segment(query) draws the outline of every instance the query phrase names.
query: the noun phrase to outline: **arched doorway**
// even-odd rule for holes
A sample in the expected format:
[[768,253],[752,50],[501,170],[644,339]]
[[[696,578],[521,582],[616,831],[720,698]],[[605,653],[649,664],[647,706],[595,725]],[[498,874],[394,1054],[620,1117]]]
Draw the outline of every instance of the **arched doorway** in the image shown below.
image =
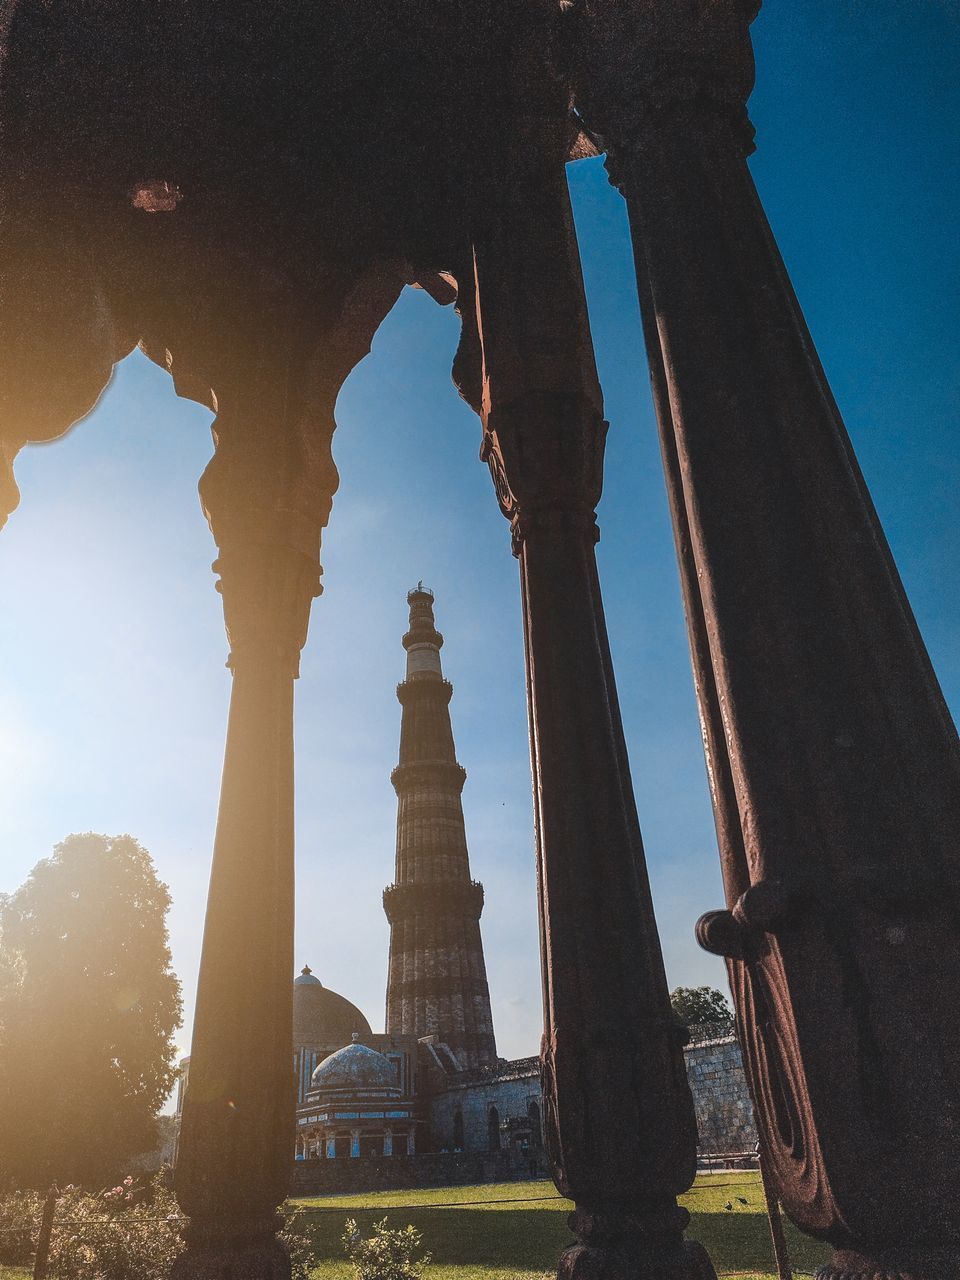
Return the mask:
[[539,1105],[534,1099],[528,1103],[527,1112],[531,1127],[530,1142],[531,1147],[539,1150],[542,1146],[542,1133],[541,1114]]
[[498,1152],[501,1148],[500,1119],[499,1111],[496,1106],[491,1106],[488,1113],[488,1149],[492,1152]]

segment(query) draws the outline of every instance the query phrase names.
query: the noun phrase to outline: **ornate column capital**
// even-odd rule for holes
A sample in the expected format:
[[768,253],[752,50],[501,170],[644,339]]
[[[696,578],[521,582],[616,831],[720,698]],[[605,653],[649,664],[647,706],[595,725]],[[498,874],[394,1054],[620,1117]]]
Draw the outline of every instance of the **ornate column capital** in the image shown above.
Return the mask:
[[711,150],[736,151],[744,158],[754,150],[754,132],[745,108],[754,84],[754,59],[749,27],[759,11],[759,0],[587,0],[570,23],[576,106],[587,127],[609,154],[612,180],[620,187],[631,158],[679,127],[697,135]]
[[275,390],[277,403],[283,404],[283,388],[268,383],[267,394],[241,413],[221,410],[214,425],[216,452],[200,482],[201,503],[220,552],[212,567],[220,579],[216,586],[223,599],[224,617],[231,650],[227,665],[234,669],[248,653],[255,662],[278,661],[295,677],[299,672],[299,653],[305,643],[312,600],[321,594],[320,544],[339,479],[330,450],[334,423],[301,410],[278,424],[270,401]]
[[565,391],[533,392],[514,402],[493,409],[486,415],[480,455],[490,470],[501,511],[510,520],[514,555],[519,556],[522,543],[537,528],[562,526],[580,528],[594,543],[599,539],[595,510],[601,496],[604,446],[608,424],[594,403]]
[[222,552],[212,565],[219,578],[216,587],[223,600],[225,626],[231,647],[227,665],[232,668],[249,656],[254,661],[273,658],[288,666],[293,676],[299,675],[299,655],[306,641],[311,603],[322,591],[320,580],[322,568],[317,559],[304,554],[295,547],[278,543],[242,543]]

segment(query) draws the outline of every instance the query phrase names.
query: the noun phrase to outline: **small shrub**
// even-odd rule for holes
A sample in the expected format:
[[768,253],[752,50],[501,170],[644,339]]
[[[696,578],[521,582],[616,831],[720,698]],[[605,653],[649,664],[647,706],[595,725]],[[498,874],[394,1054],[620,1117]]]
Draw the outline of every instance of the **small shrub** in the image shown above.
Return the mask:
[[280,1233],[279,1238],[286,1247],[290,1255],[291,1262],[292,1280],[308,1280],[310,1272],[319,1262],[314,1249],[312,1238],[305,1228],[306,1216],[302,1208],[285,1204],[281,1208],[285,1222],[284,1228]]
[[35,1191],[12,1191],[0,1197],[0,1264],[19,1265],[28,1263],[32,1260],[42,1211],[43,1198]]
[[50,1274],[60,1280],[166,1280],[173,1262],[184,1247],[179,1230],[185,1222],[170,1191],[157,1179],[145,1186],[136,1186],[132,1178],[128,1178],[120,1185],[96,1195],[69,1187],[59,1199],[52,1237],[49,1261]]
[[[72,1186],[65,1188],[57,1200],[48,1263],[52,1280],[167,1280],[174,1261],[184,1247],[180,1231],[187,1221],[179,1209],[162,1171],[148,1183],[138,1183],[130,1176],[119,1185],[95,1195]],[[0,1197],[0,1264],[17,1265],[29,1264],[33,1258],[44,1199],[35,1192],[17,1191]],[[283,1205],[285,1225],[279,1236],[291,1254],[292,1280],[307,1280],[317,1261],[301,1208]]]
[[431,1257],[430,1253],[415,1258],[422,1245],[422,1235],[411,1225],[401,1229],[389,1229],[386,1217],[372,1226],[372,1237],[365,1239],[353,1219],[347,1220],[342,1241],[347,1256],[353,1264],[357,1280],[419,1280]]

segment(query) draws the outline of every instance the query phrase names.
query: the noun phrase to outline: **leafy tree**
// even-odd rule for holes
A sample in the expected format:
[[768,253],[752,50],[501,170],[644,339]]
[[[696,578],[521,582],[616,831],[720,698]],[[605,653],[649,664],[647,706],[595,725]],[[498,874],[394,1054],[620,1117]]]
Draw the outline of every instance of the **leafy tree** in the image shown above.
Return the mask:
[[674,1014],[681,1024],[688,1026],[706,1023],[722,1023],[732,1021],[733,1014],[724,995],[721,991],[705,986],[695,988],[677,987],[671,994],[670,999]]
[[70,836],[35,867],[19,890],[0,900],[0,1180],[18,1186],[46,1187],[53,1182],[96,1186],[117,1175],[127,1157],[156,1145],[156,1116],[174,1081],[174,1034],[181,1016],[180,986],[170,967],[166,917],[171,895],[158,879],[150,855],[130,836],[108,837],[91,833]]

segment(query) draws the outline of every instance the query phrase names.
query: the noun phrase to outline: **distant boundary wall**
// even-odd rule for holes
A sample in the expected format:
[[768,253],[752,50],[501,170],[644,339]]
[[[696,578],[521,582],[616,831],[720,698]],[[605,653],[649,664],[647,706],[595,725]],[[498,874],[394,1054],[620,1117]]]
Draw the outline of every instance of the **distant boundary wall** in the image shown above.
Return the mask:
[[[291,1190],[292,1195],[316,1195],[517,1181],[551,1176],[544,1151],[533,1148],[525,1152],[507,1148],[500,1151],[445,1151],[406,1156],[298,1160],[293,1163]],[[703,1170],[720,1167],[755,1168],[757,1135],[740,1049],[732,1023],[698,1025],[690,1028],[690,1042],[683,1051],[698,1128],[698,1165]],[[467,1078],[434,1101],[441,1133],[452,1125],[452,1109],[456,1104],[485,1130],[487,1106],[490,1102],[505,1103],[498,1090],[513,1089],[508,1101],[518,1113],[526,1110],[530,1098],[539,1100],[539,1080],[530,1069],[509,1086],[498,1080]]]
[[691,1041],[684,1050],[686,1070],[693,1098],[698,1130],[698,1161],[702,1167],[716,1167],[719,1162],[739,1167],[756,1167],[755,1149],[758,1137],[745,1075],[741,1050],[732,1023],[724,1024],[707,1024],[690,1028]]
[[290,1194],[294,1196],[333,1194],[519,1181],[550,1177],[543,1153],[506,1150],[498,1153],[433,1153],[404,1156],[298,1160],[294,1162]]

